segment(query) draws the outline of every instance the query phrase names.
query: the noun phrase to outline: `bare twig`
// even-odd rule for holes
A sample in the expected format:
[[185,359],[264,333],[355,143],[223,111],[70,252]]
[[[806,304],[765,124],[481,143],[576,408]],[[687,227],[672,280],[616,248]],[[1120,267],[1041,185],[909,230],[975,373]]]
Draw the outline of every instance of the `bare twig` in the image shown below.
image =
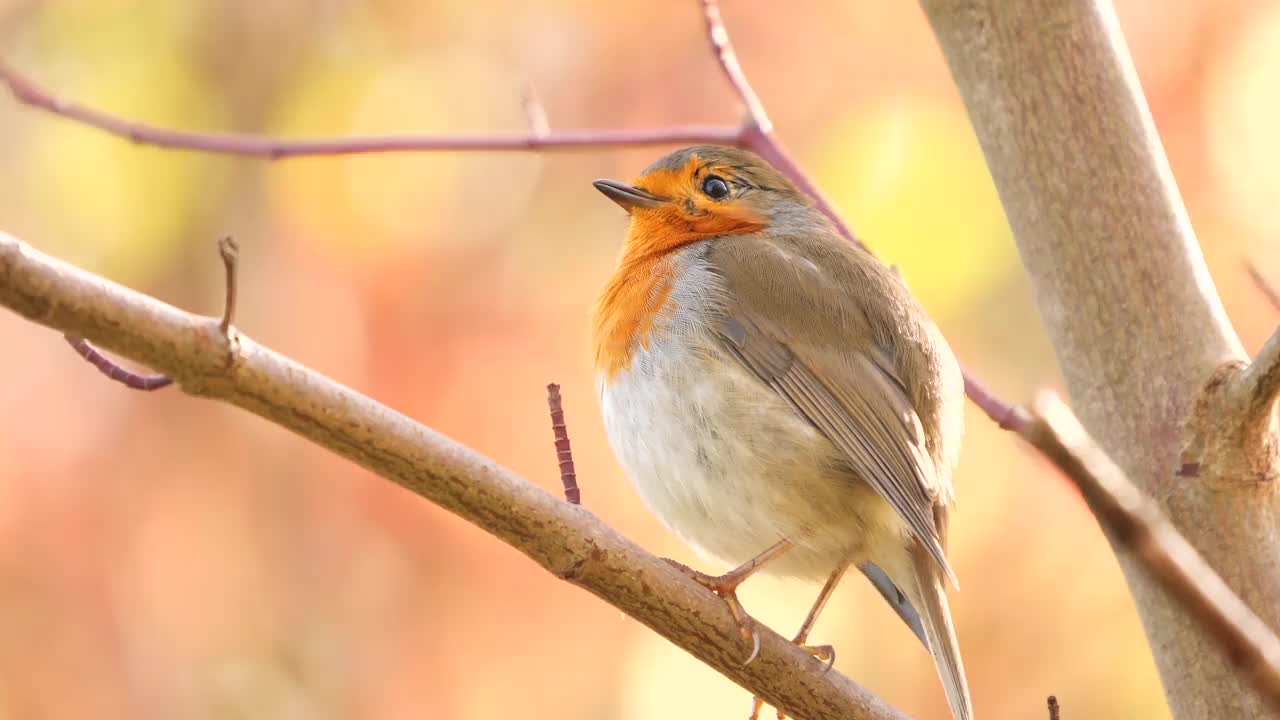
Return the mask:
[[566,501],[573,504],[581,504],[580,492],[576,479],[573,457],[563,410],[559,384],[552,383],[547,385],[548,403],[558,463]]
[[1276,329],[1249,364],[1232,379],[1231,393],[1236,398],[1239,424],[1260,438],[1270,433],[1271,421],[1277,397],[1280,393],[1280,329]]
[[703,0],[704,19],[708,38],[718,64],[743,105],[747,116],[735,143],[758,154],[790,179],[801,190],[813,199],[816,207],[830,219],[839,233],[849,241],[865,247],[817,186],[809,179],[774,132],[771,120],[741,67],[720,13],[717,0]]
[[1043,393],[1034,404],[1034,420],[1019,432],[1076,484],[1100,523],[1119,547],[1128,549],[1140,558],[1150,575],[1214,638],[1225,657],[1270,707],[1280,711],[1280,640],[1228,586],[1161,513],[1091,439],[1067,406],[1052,393]]
[[[752,150],[779,170],[812,199],[844,238],[865,248],[825,195],[800,167],[775,133],[767,112],[741,67],[720,14],[717,0],[702,0],[707,36],[717,62],[745,109],[747,119],[738,126],[691,126],[629,130],[550,130],[531,86],[527,86],[522,101],[530,127],[526,133],[506,135],[412,135],[288,140],[248,134],[188,132],[152,126],[120,117],[59,98],[0,61],[0,80],[7,84],[16,101],[76,121],[136,143],[168,148],[274,159],[295,157],[393,152],[469,151],[474,152],[534,152],[664,145],[710,144],[732,145]],[[1006,429],[1015,429],[1026,414],[990,393],[965,370],[966,388],[977,393],[969,396],[994,421]]]
[[[64,336],[66,340],[77,353],[107,377],[132,389],[144,391],[154,391],[171,385],[173,380],[165,374],[141,374],[130,371],[121,366],[96,349],[85,339],[68,334]],[[219,252],[224,264],[226,293],[222,320],[219,326],[224,335],[229,332],[235,309],[237,290],[236,268],[238,252],[238,246],[232,237],[226,236],[219,241]]]
[[[1247,367],[1234,378],[1231,390],[1237,401],[1237,407],[1242,427],[1251,428],[1256,435],[1264,435],[1270,432],[1270,423],[1277,396],[1280,392],[1280,330],[1276,330]],[[1280,294],[1251,260],[1246,259],[1244,263],[1247,271],[1256,287],[1267,299],[1273,309],[1280,310]]]
[[143,391],[154,391],[169,386],[174,381],[165,374],[141,374],[130,371],[116,363],[94,348],[89,342],[82,338],[67,334],[63,337],[77,353],[107,377],[132,389]]
[[547,137],[550,133],[550,127],[546,111],[532,83],[527,81],[522,88],[522,104],[528,124],[529,129],[535,137]]
[[238,291],[237,270],[239,246],[231,236],[225,236],[219,242],[219,252],[224,264],[225,274],[225,299],[223,315],[220,324],[220,328],[224,335],[228,333],[233,322]]
[[749,123],[753,125],[765,136],[773,132],[772,122],[768,117],[765,109],[745,75],[735,53],[720,13],[717,0],[703,0],[704,17],[706,22],[708,38],[716,55],[718,64],[745,107]]
[[[795,183],[797,187],[812,198],[816,207],[826,216],[845,239],[867,249],[851,228],[821,191],[800,167],[773,131],[773,127],[764,107],[742,69],[722,19],[717,0],[702,0],[707,33],[718,63],[743,105],[747,115],[738,144],[758,154]],[[966,392],[971,400],[1004,430],[1016,430],[1028,421],[1025,411],[1002,401],[967,371],[963,369]]]
[[1047,702],[1049,714],[1049,720],[1060,720],[1060,710],[1058,701],[1056,696],[1050,695],[1048,698]]
[[905,716],[837,672],[821,673],[821,663],[779,635],[761,626],[761,648],[758,662],[741,666],[741,634],[725,603],[672,566],[618,534],[583,507],[562,501],[453,441],[237,333],[234,342],[222,331],[218,320],[190,314],[52,258],[0,232],[0,303],[37,323],[90,340],[130,360],[163,370],[190,394],[224,401],[259,415],[345,457],[464,518],[516,548],[559,577],[596,594],[753,693],[799,717],[863,720],[903,720]]
[[1030,422],[1030,417],[1024,408],[1005,403],[966,370],[964,373],[965,391],[970,400],[983,411],[994,422],[1002,429],[1018,432]]
[[1280,294],[1270,282],[1265,277],[1251,259],[1246,259],[1244,263],[1246,271],[1252,280],[1255,286],[1266,298],[1274,310],[1280,310]]
[[158,127],[129,120],[58,98],[9,66],[0,62],[0,81],[7,83],[11,93],[21,103],[76,121],[139,144],[204,152],[276,159],[291,157],[422,151],[529,152],[701,143],[737,144],[741,130],[735,127],[719,126],[697,126],[628,130],[568,130],[539,134],[531,132],[502,135],[409,135],[290,140],[247,134],[190,132]]

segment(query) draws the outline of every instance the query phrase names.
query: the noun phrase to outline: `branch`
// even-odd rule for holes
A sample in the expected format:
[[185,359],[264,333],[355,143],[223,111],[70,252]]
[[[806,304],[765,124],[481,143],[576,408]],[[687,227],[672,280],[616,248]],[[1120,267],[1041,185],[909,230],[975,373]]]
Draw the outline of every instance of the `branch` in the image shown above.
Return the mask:
[[904,715],[840,674],[822,672],[823,664],[774,632],[762,627],[760,655],[750,666],[741,666],[742,637],[724,602],[667,563],[624,538],[583,507],[561,501],[465,447],[237,333],[223,334],[218,319],[190,314],[45,255],[0,232],[0,303],[34,322],[91,340],[106,349],[169,374],[185,392],[238,406],[290,430],[455,513],[523,552],[551,573],[589,591],[630,615],[748,690],[799,717],[868,720],[905,720]]
[[[1109,0],[920,0],[975,130],[1009,223],[1075,412],[1092,434],[1141,490],[1157,501],[1180,532],[1269,625],[1280,628],[1280,575],[1276,571],[1280,494],[1276,489],[1280,441],[1271,429],[1242,447],[1241,421],[1257,424],[1232,412],[1231,376],[1245,365],[1245,355],[1218,296],[1173,177],[1113,7]],[[1175,720],[1209,717],[1260,718],[1268,713],[1206,636],[1184,619],[1180,605],[1131,553],[1116,553],[1138,610]]]
[[1246,259],[1244,263],[1246,271],[1249,275],[1255,286],[1266,298],[1273,309],[1280,310],[1280,294],[1270,282],[1265,277],[1257,267],[1252,260]]
[[1280,711],[1280,640],[1230,588],[1162,514],[1091,439],[1069,408],[1051,393],[1044,393],[1034,404],[1035,419],[1019,433],[1042,452],[1076,484],[1098,520],[1116,545],[1136,555],[1153,578],[1213,637],[1223,655],[1273,710]]
[[[1271,420],[1277,397],[1280,396],[1280,328],[1268,340],[1249,366],[1233,378],[1232,394],[1242,430],[1255,437],[1245,439],[1250,441],[1271,431]],[[1247,272],[1258,290],[1264,295],[1273,309],[1280,310],[1280,294],[1250,259],[1244,262]]]
[[558,466],[564,490],[565,501],[574,504],[581,504],[580,488],[578,487],[571,446],[567,431],[559,385],[555,383],[547,385],[549,411],[553,433],[554,443],[557,453]]
[[[719,66],[746,110],[747,118],[740,126],[690,126],[629,130],[552,130],[547,127],[546,115],[531,85],[525,85],[521,101],[530,125],[527,133],[504,135],[413,135],[286,140],[249,134],[190,132],[158,127],[130,120],[62,99],[0,61],[0,77],[18,102],[92,127],[135,143],[173,149],[272,159],[393,152],[469,151],[474,152],[536,152],[667,145],[724,144],[752,150],[789,178],[826,215],[844,238],[867,249],[774,133],[771,120],[740,65],[715,0],[702,0],[707,36]],[[964,369],[966,389],[978,392],[969,396],[1002,429],[1017,429],[1026,413],[1000,400]]]
[[[0,62],[0,78],[20,103],[81,123],[137,144],[210,153],[274,159],[308,156],[326,156],[396,152],[468,151],[473,152],[535,152],[702,143],[738,144],[742,128],[723,126],[696,126],[627,130],[580,130],[548,131],[535,127],[525,133],[442,136],[423,134],[289,140],[242,133],[215,133],[174,130],[126,119],[57,97],[8,65]],[[526,103],[526,112],[532,112],[532,107]]]
[[1253,436],[1250,440],[1265,436],[1272,431],[1272,418],[1277,397],[1280,393],[1280,329],[1276,330],[1267,341],[1250,364],[1232,378],[1231,396],[1235,398],[1238,431]]

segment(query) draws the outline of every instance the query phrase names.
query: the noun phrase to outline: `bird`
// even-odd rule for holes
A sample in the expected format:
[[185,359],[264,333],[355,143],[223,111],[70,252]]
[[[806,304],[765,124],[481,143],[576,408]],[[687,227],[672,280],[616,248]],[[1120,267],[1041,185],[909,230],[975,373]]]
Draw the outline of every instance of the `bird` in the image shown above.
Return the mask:
[[[830,669],[835,649],[806,643],[819,614],[849,566],[859,568],[930,653],[955,720],[973,720],[972,705],[945,587],[959,584],[946,556],[949,516],[955,500],[952,479],[963,435],[964,387],[960,367],[941,333],[896,271],[842,236],[808,196],[762,158],[744,149],[700,144],[662,156],[630,183],[601,178],[592,184],[630,216],[616,266],[591,311],[591,339],[601,413],[611,448],[644,503],[700,556],[735,567],[718,576],[675,565],[724,599],[752,649],[747,663],[759,652],[759,632],[735,595],[742,582],[758,573],[826,582],[794,641]],[[752,718],[762,702],[754,698]]]

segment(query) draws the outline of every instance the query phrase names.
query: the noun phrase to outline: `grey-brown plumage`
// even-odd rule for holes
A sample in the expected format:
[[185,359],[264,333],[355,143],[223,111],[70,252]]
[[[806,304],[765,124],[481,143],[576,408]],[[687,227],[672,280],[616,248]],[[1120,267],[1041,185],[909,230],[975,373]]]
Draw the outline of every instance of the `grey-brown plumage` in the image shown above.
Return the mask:
[[[622,369],[601,368],[601,399],[611,442],[641,495],[671,529],[706,553],[739,565],[781,539],[794,545],[763,571],[821,579],[846,563],[859,565],[904,620],[927,641],[957,720],[970,720],[972,709],[944,591],[944,580],[956,580],[945,555],[949,508],[954,499],[951,476],[962,436],[963,385],[959,367],[942,337],[896,274],[865,251],[844,241],[792,184],[751,153],[705,146],[678,151],[656,162],[632,187],[607,185],[600,188],[631,211],[631,230],[614,283],[644,283],[655,316],[634,339]],[[611,311],[601,302],[597,323]],[[893,602],[899,590],[911,606]]]

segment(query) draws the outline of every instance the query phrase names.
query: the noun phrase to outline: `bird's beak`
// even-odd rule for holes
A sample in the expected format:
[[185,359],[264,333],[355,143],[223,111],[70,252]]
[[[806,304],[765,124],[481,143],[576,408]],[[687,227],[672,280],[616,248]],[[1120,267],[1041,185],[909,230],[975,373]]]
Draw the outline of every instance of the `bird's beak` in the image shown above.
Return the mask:
[[594,187],[629,212],[635,207],[656,208],[667,201],[638,187],[608,179],[600,179],[593,182]]

